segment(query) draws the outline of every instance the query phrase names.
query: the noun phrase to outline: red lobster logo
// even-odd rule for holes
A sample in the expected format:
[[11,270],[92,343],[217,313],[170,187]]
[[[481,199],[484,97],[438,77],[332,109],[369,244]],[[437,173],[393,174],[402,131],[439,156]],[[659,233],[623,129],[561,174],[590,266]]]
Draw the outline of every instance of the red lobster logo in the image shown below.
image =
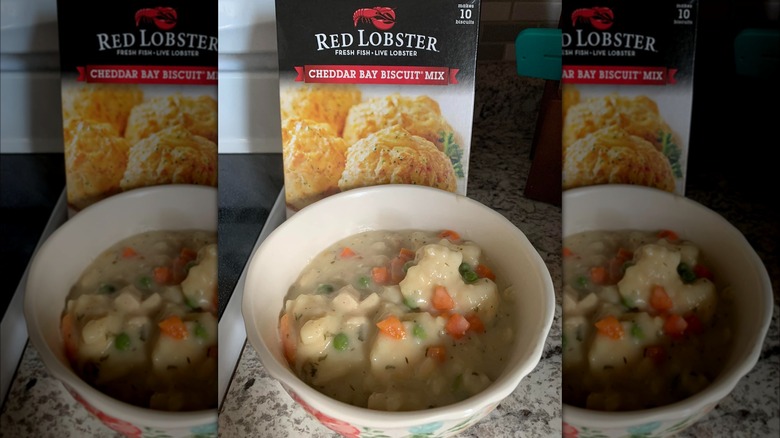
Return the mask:
[[144,8],[137,11],[135,15],[135,23],[137,28],[142,23],[146,23],[153,22],[160,30],[169,30],[176,26],[177,20],[177,13],[175,9],[170,7],[158,7],[154,8]]
[[354,26],[357,27],[358,22],[362,22],[364,23],[371,22],[378,30],[388,30],[392,28],[396,21],[396,16],[393,8],[387,7],[374,7],[372,8],[362,8],[355,11],[353,15]]
[[596,30],[607,30],[613,25],[614,19],[614,13],[610,8],[604,7],[594,7],[590,8],[581,8],[573,11],[571,17],[573,26],[580,22],[589,22]]

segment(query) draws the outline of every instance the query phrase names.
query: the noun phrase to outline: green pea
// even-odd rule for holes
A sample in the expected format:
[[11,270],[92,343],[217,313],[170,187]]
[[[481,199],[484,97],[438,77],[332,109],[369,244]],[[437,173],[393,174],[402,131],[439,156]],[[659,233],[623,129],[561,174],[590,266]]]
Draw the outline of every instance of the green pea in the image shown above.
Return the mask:
[[145,290],[149,290],[152,286],[152,281],[151,277],[147,276],[140,276],[137,281],[137,285],[140,289]]
[[106,283],[102,283],[104,284],[101,284],[98,290],[99,293],[104,294],[112,293],[116,291],[116,287],[111,284]]
[[677,271],[681,278],[684,283],[693,283],[696,279],[696,275],[692,269],[685,263],[680,263],[677,267]]
[[317,288],[317,293],[320,294],[328,294],[334,291],[334,287],[330,284],[319,284]]
[[625,296],[622,295],[620,296],[621,304],[628,309],[631,309],[635,308],[634,302],[629,298]]
[[404,273],[406,273],[409,269],[410,268],[415,265],[414,261],[408,261],[404,263],[403,268]]
[[639,325],[635,323],[633,323],[631,327],[630,332],[631,336],[638,339],[643,339],[644,337],[643,331]]
[[343,351],[347,349],[349,345],[349,340],[348,336],[344,333],[339,333],[334,337],[333,341],[333,345],[335,349],[339,351]]
[[114,344],[117,349],[121,351],[125,351],[130,348],[131,342],[129,335],[125,333],[121,333],[116,336]]
[[421,325],[417,324],[415,324],[412,331],[414,337],[420,339],[424,339],[426,338],[426,334],[425,330]]
[[359,288],[364,289],[368,289],[371,283],[371,279],[367,276],[362,276],[358,278],[358,284]]
[[409,308],[413,310],[418,309],[417,303],[408,297],[405,297],[404,300],[403,299],[405,305]]
[[195,336],[202,339],[206,339],[208,334],[206,328],[201,325],[202,324],[198,323],[195,328],[194,331]]
[[579,276],[576,280],[576,282],[577,286],[581,289],[586,288],[589,286],[589,282],[586,276]]
[[188,308],[193,309],[197,309],[199,308],[198,304],[194,302],[189,298],[186,298],[185,296],[185,303]]
[[458,269],[463,279],[467,283],[472,283],[478,280],[479,276],[477,275],[469,264],[464,262],[460,265]]

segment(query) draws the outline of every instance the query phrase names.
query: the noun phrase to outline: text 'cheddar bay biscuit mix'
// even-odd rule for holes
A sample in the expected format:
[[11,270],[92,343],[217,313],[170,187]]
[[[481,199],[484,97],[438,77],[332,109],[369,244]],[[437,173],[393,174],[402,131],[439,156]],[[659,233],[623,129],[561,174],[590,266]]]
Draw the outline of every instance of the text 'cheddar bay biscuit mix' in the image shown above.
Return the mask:
[[[89,0],[75,3],[59,0],[58,9],[63,127],[67,194],[70,215],[112,195],[137,188],[165,184],[197,184],[217,186],[217,2],[197,3],[173,0],[160,4],[132,0],[114,4]],[[101,20],[84,20],[99,10]]]
[[572,0],[564,4],[561,21],[563,50],[562,95],[563,123],[562,142],[563,164],[563,189],[600,184],[637,184],[679,194],[685,193],[685,176],[688,157],[693,91],[693,75],[698,4],[697,0],[645,3],[611,0],[595,3],[589,0]]
[[425,185],[460,194],[466,194],[473,113],[476,57],[480,1],[453,2],[437,1],[424,2],[400,0],[371,5],[356,1],[332,2],[324,9],[321,2],[310,0],[292,2],[276,1],[285,197],[288,217],[308,205],[333,194],[359,187],[386,184],[410,184]]

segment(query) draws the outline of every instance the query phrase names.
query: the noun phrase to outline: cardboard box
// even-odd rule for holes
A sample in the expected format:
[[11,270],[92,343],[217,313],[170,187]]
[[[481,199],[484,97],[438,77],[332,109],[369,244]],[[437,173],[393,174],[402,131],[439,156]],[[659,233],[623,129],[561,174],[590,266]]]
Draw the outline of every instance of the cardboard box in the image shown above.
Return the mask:
[[217,186],[217,2],[197,3],[175,0],[168,1],[162,6],[143,1],[128,1],[109,4],[92,0],[73,2],[58,0],[58,19],[61,68],[63,131],[69,211],[71,215],[96,202],[121,192],[151,185],[184,183]]
[[473,114],[476,60],[480,7],[480,1],[444,2],[397,1],[367,6],[365,2],[349,1],[324,3],[312,0],[289,2],[278,0],[276,4],[285,192],[288,216],[310,204],[333,194],[359,187],[383,184],[415,184],[426,185],[466,195]]
[[684,195],[693,95],[693,75],[698,3],[694,1],[633,2],[612,0],[599,2],[573,0],[563,4],[561,28],[563,35],[562,109],[563,189],[596,184],[620,183],[644,185]]

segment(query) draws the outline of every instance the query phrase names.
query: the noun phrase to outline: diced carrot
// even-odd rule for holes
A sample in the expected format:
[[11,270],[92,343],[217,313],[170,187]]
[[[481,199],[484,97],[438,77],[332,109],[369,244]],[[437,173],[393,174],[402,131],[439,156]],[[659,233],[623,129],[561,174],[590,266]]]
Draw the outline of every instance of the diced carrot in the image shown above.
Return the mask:
[[606,275],[605,284],[617,284],[622,278],[624,274],[623,267],[625,262],[616,257],[610,260],[608,266],[608,271]]
[[445,286],[438,285],[434,287],[432,302],[434,308],[439,311],[448,311],[454,309],[455,305],[455,302],[449,293]]
[[413,260],[415,258],[416,254],[413,250],[405,248],[401,248],[399,252],[399,253],[398,257],[404,260],[405,261]]
[[178,257],[172,261],[171,271],[170,284],[176,285],[181,283],[186,277],[188,272],[188,268],[187,267],[189,263],[182,258]]
[[491,280],[495,281],[496,277],[493,271],[487,266],[483,264],[478,264],[475,268],[475,273],[481,278],[487,278]]
[[705,278],[710,280],[711,282],[714,278],[714,276],[710,270],[705,266],[701,264],[697,264],[693,267],[693,271],[697,278]]
[[626,249],[621,247],[616,254],[615,258],[622,261],[623,262],[630,260],[633,258],[633,253],[630,251]]
[[339,256],[341,258],[349,258],[355,256],[355,252],[350,248],[348,247],[344,247],[341,252]]
[[162,285],[167,284],[172,280],[173,276],[172,271],[170,267],[161,266],[154,268],[153,273],[154,281],[158,284]]
[[468,321],[464,316],[457,313],[453,313],[449,318],[445,326],[447,333],[455,339],[459,339],[463,337],[469,329],[470,325]]
[[378,266],[372,268],[371,272],[372,280],[377,284],[383,284],[387,283],[390,278],[390,274],[388,268],[384,266]]
[[62,318],[60,327],[66,355],[69,360],[74,360],[77,355],[78,346],[75,331],[72,315],[69,313],[65,313]]
[[179,340],[186,339],[188,335],[187,329],[184,323],[180,317],[176,315],[173,315],[159,322],[158,325],[162,333],[172,338]]
[[590,269],[590,275],[591,281],[595,284],[605,284],[607,280],[607,271],[605,267],[601,266],[597,266]]
[[447,229],[448,230],[443,230],[439,233],[439,237],[441,238],[445,238],[453,242],[459,241],[461,237],[460,236],[456,231],[451,230]]
[[131,258],[137,256],[137,252],[131,247],[124,247],[121,254],[123,258]]
[[649,346],[644,349],[644,357],[650,358],[656,365],[663,363],[667,358],[667,354],[666,349],[662,346]]
[[569,257],[575,254],[573,252],[570,248],[567,247],[563,247],[562,252],[563,257]]
[[625,263],[633,258],[633,254],[629,251],[620,247],[614,257],[610,259],[608,266],[608,275],[606,281],[607,284],[617,284],[622,278],[624,274],[624,269]]
[[426,349],[426,357],[430,357],[440,363],[443,363],[446,359],[446,348],[443,346],[431,346]]
[[197,259],[198,254],[196,251],[192,249],[187,247],[183,247],[180,252],[179,257],[187,263],[188,263]]
[[466,314],[466,319],[469,323],[469,330],[476,332],[481,333],[485,332],[485,328],[484,324],[476,313],[472,313],[467,315]]
[[404,267],[407,262],[414,259],[416,255],[415,251],[405,248],[401,248],[398,255],[391,260],[390,265],[390,284],[397,284],[406,277],[406,273]]
[[400,257],[394,257],[390,262],[390,276],[391,284],[397,284],[405,278],[405,273],[403,267],[406,262]]
[[682,337],[685,333],[688,324],[685,319],[681,316],[676,314],[670,314],[666,319],[664,323],[664,333],[671,337],[676,338]]
[[659,285],[654,285],[651,291],[650,302],[651,307],[655,310],[659,312],[665,312],[671,309],[674,304],[672,300],[666,291],[664,287]]
[[279,329],[285,357],[290,365],[295,365],[297,344],[291,332],[289,313],[284,313],[280,319]]
[[392,315],[377,323],[377,326],[380,330],[380,332],[395,339],[404,339],[406,335],[404,327],[402,322],[394,315]]
[[662,229],[664,230],[660,230],[657,234],[657,237],[662,238],[664,238],[669,241],[672,242],[679,240],[679,235],[675,232],[671,230],[666,229]]
[[603,318],[595,323],[595,325],[598,330],[599,334],[601,334],[615,340],[622,339],[624,335],[624,331],[622,325],[618,319],[614,316],[610,315]]
[[696,314],[692,313],[687,314],[683,317],[687,324],[685,331],[686,333],[697,334],[701,334],[704,330],[703,324]]

